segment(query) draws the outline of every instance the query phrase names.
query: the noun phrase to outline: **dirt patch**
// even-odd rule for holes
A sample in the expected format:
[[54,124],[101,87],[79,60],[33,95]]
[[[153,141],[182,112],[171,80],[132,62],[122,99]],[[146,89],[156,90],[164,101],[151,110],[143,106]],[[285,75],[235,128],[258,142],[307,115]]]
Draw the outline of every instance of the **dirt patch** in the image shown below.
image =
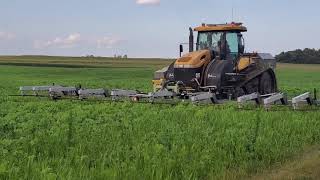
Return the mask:
[[306,150],[304,154],[294,160],[289,162],[285,164],[280,167],[274,167],[274,169],[265,171],[262,174],[251,177],[250,179],[259,180],[271,179],[272,180],[307,180],[320,179],[320,146],[316,146],[318,147],[313,147]]

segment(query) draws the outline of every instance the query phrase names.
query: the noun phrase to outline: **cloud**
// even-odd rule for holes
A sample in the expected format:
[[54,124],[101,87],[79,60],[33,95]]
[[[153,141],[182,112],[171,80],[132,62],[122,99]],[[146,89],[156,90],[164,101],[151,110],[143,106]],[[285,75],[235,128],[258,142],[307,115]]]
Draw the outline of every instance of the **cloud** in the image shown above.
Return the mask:
[[122,40],[122,39],[115,37],[107,36],[102,38],[101,38],[96,41],[98,49],[99,48],[113,48],[114,46],[119,44]]
[[136,0],[136,4],[143,5],[159,5],[160,4],[160,0]]
[[51,40],[35,40],[33,45],[35,49],[49,49],[47,48],[56,49],[65,49],[77,47],[88,48],[106,49],[110,49],[114,48],[122,42],[124,41],[123,39],[116,36],[108,36],[84,37],[82,36],[78,33],[74,33],[64,37],[58,37],[54,38]]
[[40,41],[36,40],[34,43],[34,47],[38,49],[45,48],[53,47],[60,48],[71,48],[77,45],[81,40],[81,35],[78,33],[74,33],[64,38],[62,37],[56,37],[55,39],[47,41]]
[[8,32],[6,32],[0,31],[0,40],[10,40],[15,38],[16,37],[15,34]]

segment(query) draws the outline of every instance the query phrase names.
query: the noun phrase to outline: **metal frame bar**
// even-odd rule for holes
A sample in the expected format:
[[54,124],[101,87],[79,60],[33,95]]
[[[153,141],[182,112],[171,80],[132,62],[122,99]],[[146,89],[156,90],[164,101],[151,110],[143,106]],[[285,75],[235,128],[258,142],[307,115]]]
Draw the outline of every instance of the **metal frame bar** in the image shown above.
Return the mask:
[[306,102],[310,105],[314,104],[313,103],[311,99],[311,94],[310,92],[306,92],[306,93],[300,95],[293,98],[292,101],[292,105],[294,110],[300,109],[299,108],[299,104],[302,102]]
[[171,97],[175,96],[175,93],[172,92],[167,90],[162,90],[152,93],[147,94],[151,97],[157,98],[166,97]]
[[238,106],[240,108],[242,108],[244,103],[248,102],[249,101],[253,100],[255,101],[257,105],[261,104],[261,97],[259,93],[256,92],[248,95],[241,96],[237,98]]
[[78,90],[79,99],[85,99],[89,97],[102,98],[108,97],[107,96],[107,91],[104,89],[82,89]]
[[34,96],[38,96],[38,93],[41,91],[45,91],[49,92],[50,88],[59,87],[63,87],[61,86],[22,86],[18,89],[21,91],[21,95],[23,96],[26,95],[26,91],[32,91]]
[[113,96],[121,96],[119,97],[123,96],[126,97],[130,97],[130,96],[138,94],[138,92],[134,90],[129,90],[115,89],[116,90],[111,90],[111,91],[110,95]]
[[137,91],[133,90],[127,90],[117,89],[113,89],[115,90],[111,90],[110,94],[112,101],[116,101],[117,100],[121,97],[127,97],[132,98],[130,97],[135,96],[139,93]]
[[[156,92],[148,93],[141,93],[135,90],[130,90],[116,89],[109,91],[105,89],[80,89],[76,87],[65,87],[57,85],[50,86],[22,86],[18,88],[21,92],[21,96],[39,96],[38,92],[44,91],[48,92],[48,95],[54,99],[59,98],[63,96],[77,96],[80,100],[85,99],[89,97],[95,97],[103,99],[110,96],[112,100],[116,100],[122,97],[131,98],[132,100],[147,99],[151,102],[154,102],[155,99],[162,98],[164,99],[177,97],[189,99],[193,103],[205,103],[212,104],[222,103],[217,100],[216,95],[213,90],[217,87],[213,86],[201,87],[203,89],[210,90],[207,92],[201,92],[181,94],[177,94],[173,92],[166,89],[161,90]],[[242,108],[245,103],[249,101],[254,101],[258,105],[263,104],[266,109],[270,108],[272,104],[275,104],[280,101],[282,105],[287,105],[288,103],[287,97],[285,93],[276,93],[261,95],[256,92],[251,94],[238,97],[237,101],[239,108]],[[317,98],[316,89],[314,89],[314,98],[312,99],[310,91],[295,97],[291,101],[293,109],[295,110],[299,109],[299,105],[302,103],[306,103],[311,106],[312,105],[320,105],[320,101]],[[26,94],[27,91],[33,92],[33,95]]]
[[198,95],[192,96],[191,95],[190,99],[192,103],[197,103],[204,102],[211,103],[215,104],[219,102],[218,101],[216,97],[215,93],[207,92],[203,92],[205,93],[199,93]]
[[286,105],[287,103],[287,98],[285,94],[283,93],[277,93],[275,94],[274,94],[264,99],[263,100],[264,107],[267,109],[270,108],[271,104],[275,103],[279,101],[281,101],[282,105]]
[[56,99],[62,96],[66,95],[73,96],[71,95],[77,96],[78,94],[78,89],[75,87],[52,87],[50,88],[49,89],[49,93],[50,97],[53,97],[51,98]]

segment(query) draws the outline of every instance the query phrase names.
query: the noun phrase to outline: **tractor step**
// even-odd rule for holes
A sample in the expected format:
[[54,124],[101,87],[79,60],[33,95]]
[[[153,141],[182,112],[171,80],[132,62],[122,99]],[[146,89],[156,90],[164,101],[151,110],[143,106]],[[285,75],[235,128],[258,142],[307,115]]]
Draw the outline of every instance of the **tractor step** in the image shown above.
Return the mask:
[[238,82],[244,79],[246,79],[244,78],[248,75],[247,74],[235,73],[225,73],[226,77],[226,80],[229,82]]

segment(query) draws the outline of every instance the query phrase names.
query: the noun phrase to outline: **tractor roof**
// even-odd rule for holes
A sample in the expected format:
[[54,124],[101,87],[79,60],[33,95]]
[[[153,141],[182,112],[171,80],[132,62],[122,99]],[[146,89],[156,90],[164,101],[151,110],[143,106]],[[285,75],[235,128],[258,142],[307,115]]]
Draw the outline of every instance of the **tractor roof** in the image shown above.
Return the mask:
[[197,31],[201,32],[208,31],[233,31],[246,32],[247,30],[247,28],[243,26],[242,27],[242,23],[238,23],[232,22],[233,23],[219,24],[203,24],[200,26],[195,28],[194,30]]

